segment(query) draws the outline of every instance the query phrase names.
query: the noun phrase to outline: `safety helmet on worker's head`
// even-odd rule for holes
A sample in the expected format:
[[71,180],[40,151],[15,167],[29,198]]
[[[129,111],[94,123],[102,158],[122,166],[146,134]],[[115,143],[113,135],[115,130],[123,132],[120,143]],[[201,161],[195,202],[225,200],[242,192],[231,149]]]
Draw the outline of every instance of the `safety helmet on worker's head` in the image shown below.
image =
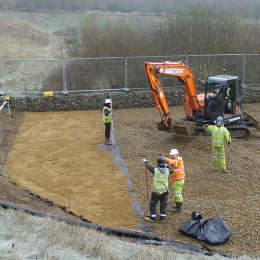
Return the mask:
[[217,127],[221,127],[223,124],[223,117],[222,116],[218,116],[216,120],[216,123]]
[[217,123],[219,121],[223,123],[223,117],[222,116],[218,116],[216,120]]
[[179,151],[176,149],[171,149],[170,154],[170,156],[175,156],[179,154]]
[[163,168],[167,165],[166,164],[163,156],[159,156],[157,159],[158,167]]
[[110,99],[106,99],[105,102],[105,104],[111,104],[111,100]]

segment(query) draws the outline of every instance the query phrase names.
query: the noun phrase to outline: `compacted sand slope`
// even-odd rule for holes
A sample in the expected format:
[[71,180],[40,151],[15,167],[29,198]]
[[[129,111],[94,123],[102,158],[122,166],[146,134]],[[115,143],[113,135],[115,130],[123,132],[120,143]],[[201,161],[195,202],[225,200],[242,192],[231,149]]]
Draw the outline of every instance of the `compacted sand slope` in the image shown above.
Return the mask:
[[138,220],[131,205],[132,200],[127,190],[127,175],[119,170],[119,165],[115,163],[111,153],[105,150],[100,147],[104,140],[104,128],[102,122],[102,114],[98,111],[73,111],[75,112],[25,113],[24,120],[14,141],[12,151],[9,157],[6,172],[10,179],[19,185],[28,189],[44,198],[51,200],[56,204],[66,206],[77,215],[81,215],[94,223],[116,227],[138,228]]

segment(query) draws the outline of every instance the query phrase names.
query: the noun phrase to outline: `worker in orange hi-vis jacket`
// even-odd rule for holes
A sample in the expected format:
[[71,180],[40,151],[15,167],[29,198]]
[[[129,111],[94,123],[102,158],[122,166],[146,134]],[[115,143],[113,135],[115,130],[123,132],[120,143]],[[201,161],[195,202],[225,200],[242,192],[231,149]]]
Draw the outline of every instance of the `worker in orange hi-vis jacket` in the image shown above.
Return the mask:
[[177,213],[177,212],[181,212],[182,205],[183,201],[182,190],[184,185],[185,177],[184,164],[182,158],[179,154],[179,151],[176,149],[171,149],[170,154],[170,158],[164,157],[165,162],[175,171],[170,175],[169,180],[169,184],[170,184],[173,191],[174,200],[176,205],[174,206],[173,211]]

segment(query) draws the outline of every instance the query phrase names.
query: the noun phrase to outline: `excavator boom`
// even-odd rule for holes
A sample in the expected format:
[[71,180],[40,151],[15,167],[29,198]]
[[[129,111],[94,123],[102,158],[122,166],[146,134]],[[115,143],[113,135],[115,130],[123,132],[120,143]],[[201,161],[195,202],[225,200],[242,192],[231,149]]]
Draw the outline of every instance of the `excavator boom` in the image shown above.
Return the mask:
[[172,122],[169,110],[164,91],[161,85],[159,74],[171,75],[176,77],[184,84],[185,94],[185,100],[184,109],[186,114],[189,119],[191,119],[195,116],[199,116],[200,112],[200,107],[197,98],[197,93],[194,80],[194,76],[192,70],[186,65],[182,62],[165,62],[161,63],[145,62],[145,70],[152,93],[155,104],[158,111],[160,112],[162,121],[160,122],[158,126],[166,129],[171,130],[172,127],[171,122]]

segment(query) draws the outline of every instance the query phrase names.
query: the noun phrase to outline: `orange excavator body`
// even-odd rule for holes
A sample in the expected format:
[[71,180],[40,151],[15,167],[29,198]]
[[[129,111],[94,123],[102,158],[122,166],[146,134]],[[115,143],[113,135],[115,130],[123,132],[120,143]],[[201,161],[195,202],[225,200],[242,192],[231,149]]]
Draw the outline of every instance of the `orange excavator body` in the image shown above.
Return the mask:
[[[241,113],[242,109],[242,104],[240,95],[241,91],[241,86],[239,82],[239,77],[225,74],[208,77],[204,85],[204,93],[197,94],[193,73],[190,67],[182,62],[171,62],[167,61],[162,63],[150,62],[145,62],[145,70],[157,110],[161,113],[161,122],[158,123],[158,129],[171,132],[172,131],[178,134],[191,136],[203,133],[203,124],[214,124],[217,116],[222,116],[224,119],[224,124],[228,129],[232,137],[239,138],[244,138],[249,136],[250,132],[248,126],[254,126],[259,132],[259,123],[247,113]],[[177,77],[183,84],[185,92],[184,105],[184,110],[187,117],[183,120],[178,121],[174,120],[174,125],[172,125],[172,120],[170,114],[164,91],[161,85],[159,74],[171,75]]]
[[171,130],[171,117],[169,113],[169,109],[161,83],[159,78],[159,74],[171,75],[177,77],[184,84],[185,94],[184,107],[185,113],[188,119],[193,119],[195,112],[204,113],[204,97],[200,96],[204,94],[197,95],[197,92],[195,84],[194,77],[193,73],[189,66],[186,65],[182,62],[166,62],[161,63],[145,62],[145,70],[152,93],[156,108],[159,112],[163,112],[162,120],[160,124],[164,126],[167,129]]

